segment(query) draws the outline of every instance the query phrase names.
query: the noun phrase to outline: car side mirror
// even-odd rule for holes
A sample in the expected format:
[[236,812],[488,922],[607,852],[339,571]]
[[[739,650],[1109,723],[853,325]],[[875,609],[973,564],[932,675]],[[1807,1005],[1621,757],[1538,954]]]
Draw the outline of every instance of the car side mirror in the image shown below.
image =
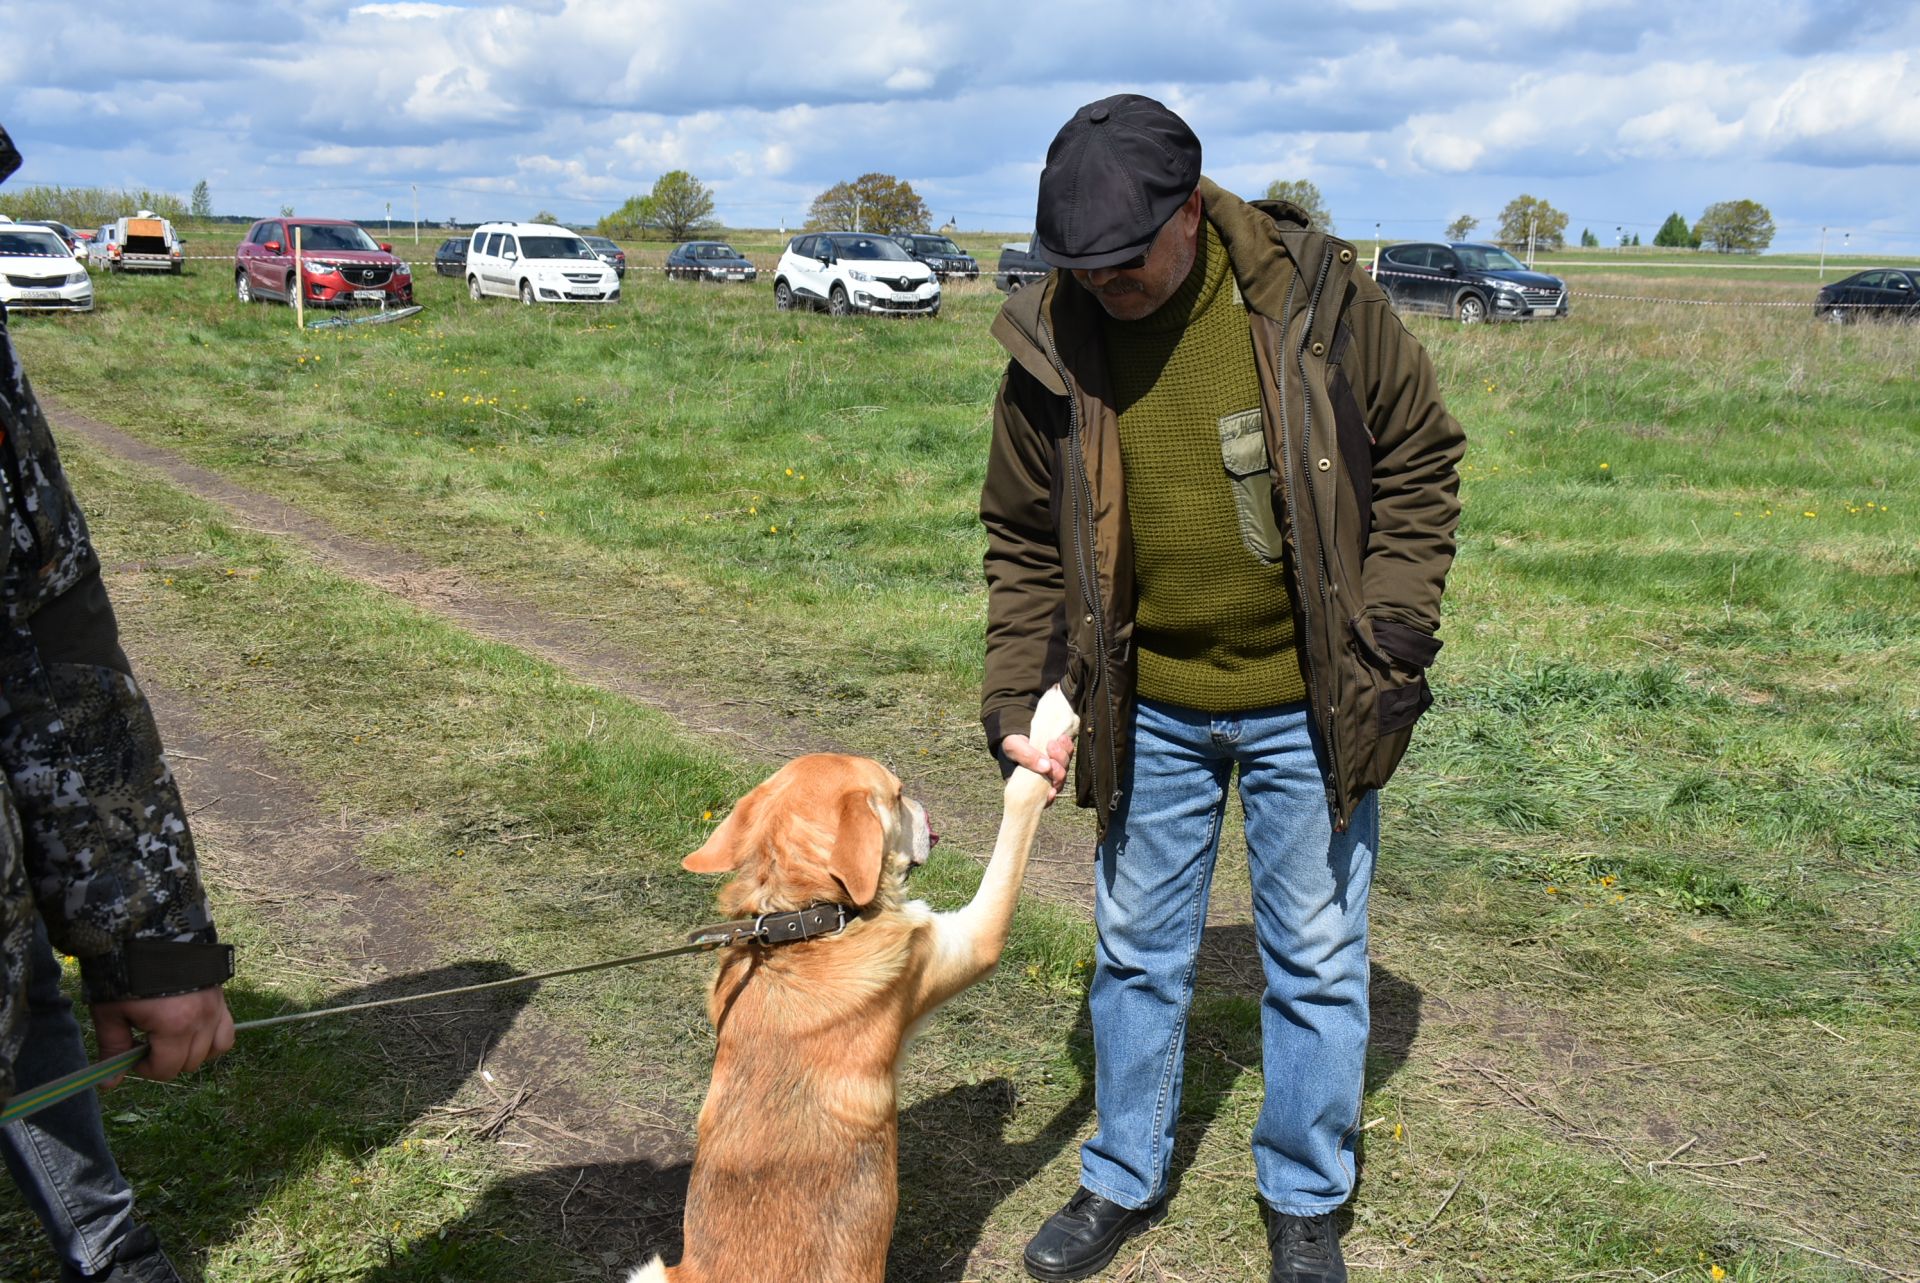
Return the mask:
[[1443,269],[1446,275],[1457,277],[1460,273],[1460,267],[1456,264],[1448,264]]
[[513,250],[506,250],[502,256],[505,261],[512,262],[517,261],[518,257],[517,251]]
[[392,244],[383,242],[378,245],[379,249],[383,252],[392,253]]
[[282,251],[283,247],[281,242],[276,240],[271,240],[263,244],[266,251],[272,254],[278,254]]

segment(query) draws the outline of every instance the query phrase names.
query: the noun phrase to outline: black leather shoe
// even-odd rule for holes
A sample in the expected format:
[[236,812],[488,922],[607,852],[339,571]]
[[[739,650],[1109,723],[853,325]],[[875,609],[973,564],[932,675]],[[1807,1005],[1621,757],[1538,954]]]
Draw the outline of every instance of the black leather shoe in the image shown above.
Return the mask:
[[1347,1283],[1348,1276],[1339,1247],[1338,1234],[1331,1212],[1307,1218],[1272,1212],[1267,1233],[1273,1261],[1268,1283]]
[[1067,1203],[1045,1223],[1029,1243],[1023,1257],[1026,1270],[1034,1278],[1048,1282],[1080,1279],[1098,1272],[1108,1264],[1125,1241],[1155,1224],[1165,1215],[1165,1199],[1147,1209],[1127,1209],[1081,1187]]
[[126,1234],[114,1252],[112,1263],[106,1273],[83,1277],[63,1268],[62,1283],[183,1283],[152,1231],[144,1226],[137,1226]]

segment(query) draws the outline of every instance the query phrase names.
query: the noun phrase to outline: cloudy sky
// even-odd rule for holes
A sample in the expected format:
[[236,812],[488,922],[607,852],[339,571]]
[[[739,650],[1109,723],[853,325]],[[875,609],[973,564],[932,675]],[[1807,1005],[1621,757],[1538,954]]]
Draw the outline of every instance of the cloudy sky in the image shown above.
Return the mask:
[[1779,225],[1776,250],[1815,250],[1826,225],[1830,250],[1920,254],[1920,7],[1904,0],[1482,0],[1478,3],[1103,0],[1102,4],[848,0],[806,5],[744,0],[529,0],[516,4],[330,0],[190,0],[97,10],[65,0],[7,0],[0,42],[0,115],[28,160],[13,182],[189,190],[205,178],[217,213],[370,216],[431,219],[525,218],[541,210],[588,223],[672,168],[687,168],[714,190],[721,219],[734,226],[797,227],[815,193],[836,181],[879,170],[910,180],[940,222],[1013,233],[1032,227],[1035,182],[1050,136],[1079,104],[1122,90],[1151,93],[1185,115],[1203,141],[1208,175],[1249,196],[1282,176],[1316,182],[1344,236],[1432,237],[1463,212],[1492,227],[1503,204],[1525,191],[1569,213],[1569,235],[1651,234],[1672,210],[1694,220],[1711,201],[1752,198],[1768,206]]

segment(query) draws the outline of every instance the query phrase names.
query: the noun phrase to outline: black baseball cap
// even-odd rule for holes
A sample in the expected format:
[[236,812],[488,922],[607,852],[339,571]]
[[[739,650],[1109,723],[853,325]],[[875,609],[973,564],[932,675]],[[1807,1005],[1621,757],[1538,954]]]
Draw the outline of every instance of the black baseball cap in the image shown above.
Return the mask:
[[1040,181],[1036,226],[1038,255],[1059,268],[1093,269],[1121,263],[1146,251],[1158,232],[1195,190],[1201,175],[1201,144],[1184,121],[1160,102],[1139,94],[1118,94],[1081,107],[1053,140]]

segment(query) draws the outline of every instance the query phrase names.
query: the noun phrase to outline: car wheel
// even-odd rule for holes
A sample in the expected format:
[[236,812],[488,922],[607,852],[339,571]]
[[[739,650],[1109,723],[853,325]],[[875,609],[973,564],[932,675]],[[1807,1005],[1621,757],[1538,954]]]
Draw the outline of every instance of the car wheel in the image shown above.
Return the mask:
[[1483,322],[1486,318],[1486,309],[1484,301],[1476,294],[1468,293],[1462,295],[1455,303],[1455,318],[1461,325],[1471,325]]
[[833,316],[846,316],[850,314],[852,309],[848,296],[843,286],[836,284],[830,289],[828,309]]
[[1018,275],[1009,274],[1006,279],[1005,292],[1010,295],[1020,291],[1025,281]]
[[535,293],[530,281],[524,280],[520,284],[519,297],[523,305],[530,306],[535,303]]
[[285,281],[285,298],[289,307],[294,306],[299,290],[299,284],[297,274],[289,274]]
[[469,296],[472,301],[482,301],[484,296],[477,275],[469,275],[467,279]]
[[1833,325],[1843,325],[1847,323],[1848,318],[1843,308],[1835,306],[1828,309],[1824,314],[1824,320]]
[[244,270],[236,271],[235,282],[235,295],[238,302],[243,305],[252,304],[255,300],[247,274]]
[[795,303],[794,297],[787,281],[782,279],[775,281],[774,294],[777,311],[789,311],[793,310]]

